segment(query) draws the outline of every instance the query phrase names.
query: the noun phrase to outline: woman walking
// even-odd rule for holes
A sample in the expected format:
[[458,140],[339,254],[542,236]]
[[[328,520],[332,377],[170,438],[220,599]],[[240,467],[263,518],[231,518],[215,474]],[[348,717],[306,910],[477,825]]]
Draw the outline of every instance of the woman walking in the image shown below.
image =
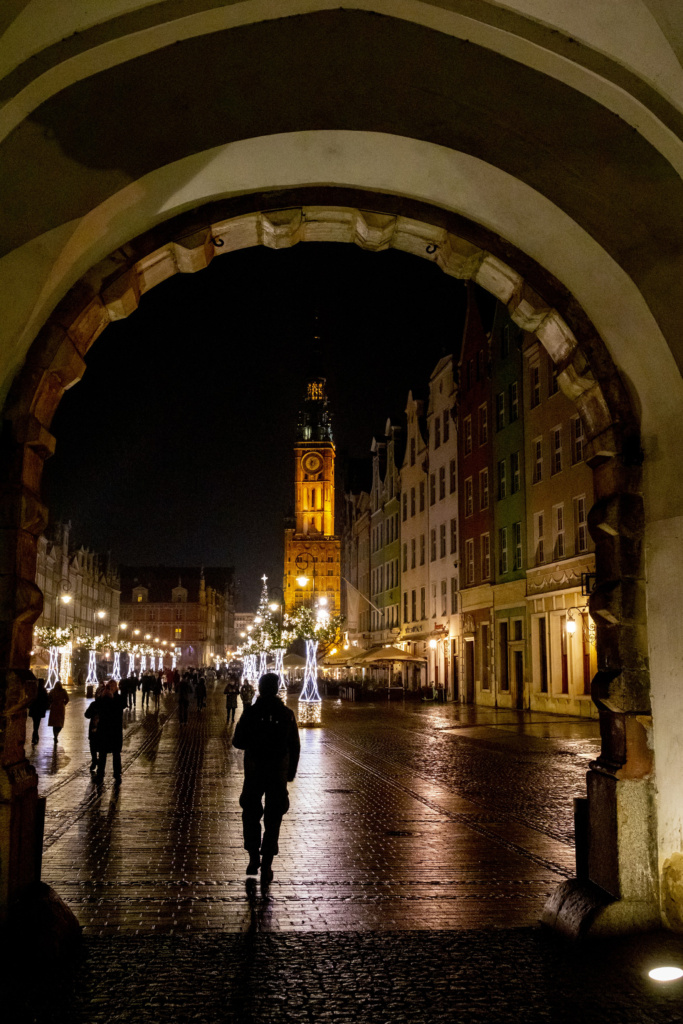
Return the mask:
[[69,696],[62,684],[61,680],[58,680],[55,685],[50,694],[50,709],[48,721],[48,726],[53,728],[54,736],[54,743],[57,743],[59,734],[64,725],[65,717],[65,707],[69,700]]

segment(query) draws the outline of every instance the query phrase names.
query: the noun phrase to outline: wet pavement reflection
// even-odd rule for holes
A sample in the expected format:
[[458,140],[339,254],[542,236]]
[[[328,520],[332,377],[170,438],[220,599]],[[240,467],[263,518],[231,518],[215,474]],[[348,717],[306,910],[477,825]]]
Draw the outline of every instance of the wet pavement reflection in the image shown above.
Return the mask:
[[57,746],[43,721],[39,743],[25,749],[40,774],[40,791],[48,797],[43,875],[71,907],[88,935],[242,932],[353,932],[517,927],[534,924],[549,892],[573,871],[572,797],[585,792],[585,771],[599,749],[597,722],[512,711],[402,703],[350,704],[329,698],[322,703],[320,724],[301,729],[302,751],[299,774],[290,788],[291,810],[284,820],[273,882],[267,887],[246,881],[238,799],[242,782],[242,753],[230,746],[234,726],[226,726],[224,700],[217,687],[201,712],[191,706],[188,724],[178,723],[175,696],[165,696],[157,715],[137,709],[124,714],[123,782],[115,788],[110,774],[99,789],[90,774],[85,698],[72,694]]

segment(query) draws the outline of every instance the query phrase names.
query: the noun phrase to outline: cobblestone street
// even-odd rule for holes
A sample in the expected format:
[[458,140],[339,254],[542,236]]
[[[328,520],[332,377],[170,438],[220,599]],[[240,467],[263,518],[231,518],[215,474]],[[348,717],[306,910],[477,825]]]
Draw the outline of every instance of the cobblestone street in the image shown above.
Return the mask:
[[[680,958],[678,939],[659,937],[601,946],[601,973],[588,952],[572,951],[536,926],[545,899],[558,883],[573,873],[572,797],[583,792],[586,767],[599,748],[595,721],[495,710],[412,704],[351,704],[325,699],[320,728],[303,729],[300,771],[290,788],[291,808],[283,824],[274,880],[267,893],[246,879],[239,804],[242,754],[232,748],[221,693],[213,692],[203,713],[191,708],[189,724],[179,725],[173,697],[163,697],[161,713],[126,712],[122,787],[115,789],[110,776],[99,793],[90,777],[84,699],[72,698],[56,749],[45,723],[31,757],[41,775],[41,791],[48,796],[43,877],[68,902],[84,929],[85,951],[63,1019],[76,1022],[171,1020],[251,1020],[574,1020],[588,991],[577,982],[580,974],[591,980],[594,1020],[675,1020],[671,992],[654,991],[640,967],[663,941]],[[619,1010],[602,1005],[619,991]]]

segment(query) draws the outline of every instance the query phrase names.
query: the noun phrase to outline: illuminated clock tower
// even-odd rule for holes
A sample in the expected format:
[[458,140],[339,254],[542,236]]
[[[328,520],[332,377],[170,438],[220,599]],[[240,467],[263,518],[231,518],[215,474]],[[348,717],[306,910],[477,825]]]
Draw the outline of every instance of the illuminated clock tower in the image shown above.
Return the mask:
[[325,597],[330,614],[340,613],[340,541],[335,537],[334,520],[334,474],[335,452],[324,378],[313,378],[307,382],[305,399],[299,414],[294,452],[295,508],[295,526],[285,530],[285,553],[284,580],[285,610],[289,612],[299,605],[312,603]]

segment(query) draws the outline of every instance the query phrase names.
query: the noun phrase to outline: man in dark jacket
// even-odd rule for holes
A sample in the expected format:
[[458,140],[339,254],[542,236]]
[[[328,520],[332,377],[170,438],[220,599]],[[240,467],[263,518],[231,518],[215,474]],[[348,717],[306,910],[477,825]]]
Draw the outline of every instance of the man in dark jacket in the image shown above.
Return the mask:
[[[261,866],[262,882],[269,883],[273,878],[272,865],[273,858],[278,852],[278,841],[282,818],[289,808],[287,784],[295,779],[300,753],[300,743],[296,720],[292,711],[286,707],[277,695],[279,679],[276,673],[266,673],[259,679],[259,696],[253,705],[245,707],[235,729],[233,746],[244,751],[244,783],[240,801],[242,809],[244,847],[251,856],[246,874],[256,874]],[[264,821],[263,841],[261,841],[261,817]],[[265,809],[262,801],[265,795]]]

